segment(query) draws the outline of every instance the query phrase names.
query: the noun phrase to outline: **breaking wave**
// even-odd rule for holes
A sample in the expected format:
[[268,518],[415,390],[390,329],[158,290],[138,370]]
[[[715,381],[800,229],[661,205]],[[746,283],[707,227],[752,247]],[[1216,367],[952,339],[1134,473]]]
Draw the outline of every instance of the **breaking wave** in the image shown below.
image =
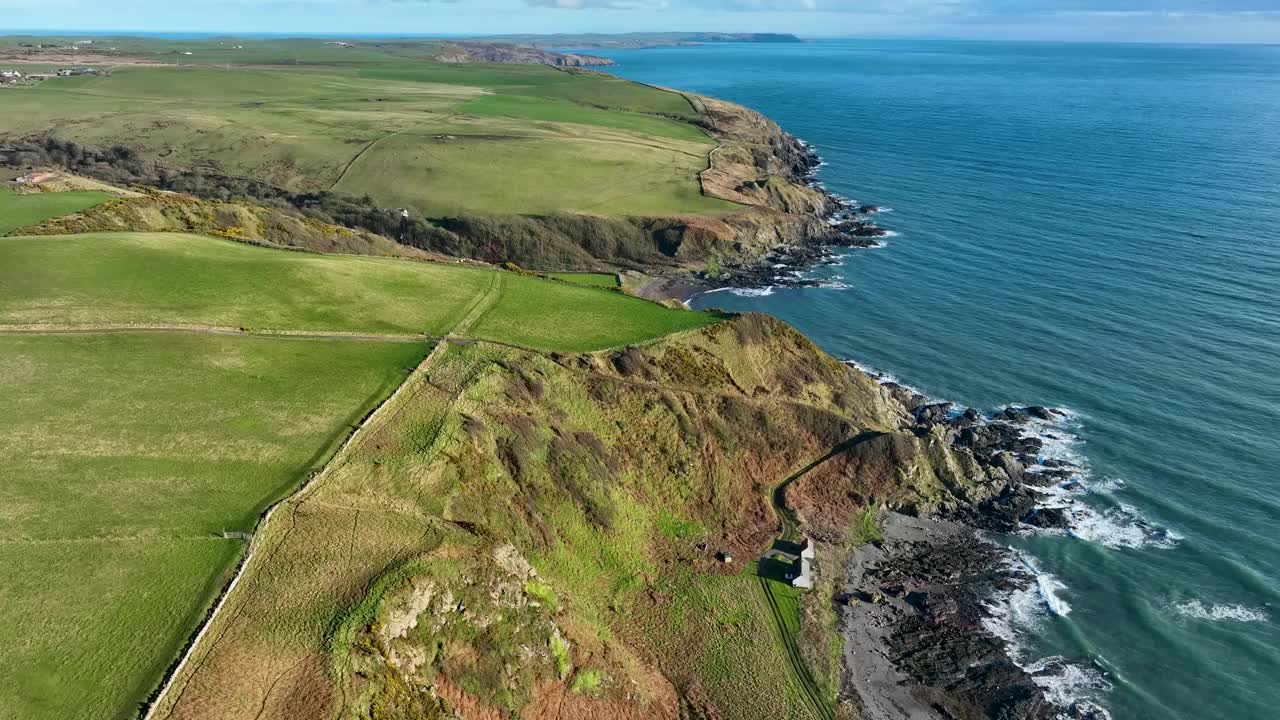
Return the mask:
[[728,290],[731,294],[743,297],[764,297],[772,295],[775,289],[773,285],[761,288],[732,288]]
[[1110,718],[1109,714],[1092,700],[1112,690],[1112,684],[1100,667],[1068,661],[1059,656],[1036,658],[1029,648],[1029,639],[1047,622],[1056,617],[1064,617],[1070,613],[1070,605],[1060,596],[1068,588],[1054,576],[1039,569],[1028,555],[1013,550],[1008,560],[1011,570],[1029,579],[1016,590],[991,598],[985,605],[988,614],[982,621],[983,628],[1006,642],[1011,660],[1030,675],[1035,683],[1044,690],[1049,701],[1076,714],[1071,717]]
[[1207,605],[1201,601],[1193,599],[1189,601],[1173,605],[1174,609],[1180,614],[1184,616],[1202,620],[1248,622],[1265,622],[1270,618],[1263,608],[1251,608],[1237,604],[1217,604]]

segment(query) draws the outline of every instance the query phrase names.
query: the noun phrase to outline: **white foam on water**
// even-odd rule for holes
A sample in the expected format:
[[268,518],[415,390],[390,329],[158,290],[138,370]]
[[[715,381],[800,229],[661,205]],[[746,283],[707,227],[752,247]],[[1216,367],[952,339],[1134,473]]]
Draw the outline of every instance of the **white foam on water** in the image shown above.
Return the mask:
[[1068,481],[1044,488],[1033,488],[1042,498],[1037,507],[1062,509],[1067,512],[1070,527],[1066,530],[1028,528],[1031,532],[1065,535],[1114,549],[1127,548],[1172,549],[1184,537],[1177,533],[1158,526],[1146,519],[1136,507],[1122,503],[1112,507],[1100,507],[1083,501],[1083,497],[1104,492],[1099,485],[1091,482],[1086,472],[1080,472]]
[[[1113,507],[1100,507],[1081,500],[1088,495],[1108,495],[1124,486],[1123,479],[1109,478],[1095,479],[1081,447],[1085,443],[1075,432],[1082,416],[1068,408],[1053,408],[1056,418],[1049,420],[1032,419],[1026,426],[1025,433],[1042,441],[1041,462],[1049,459],[1069,463],[1071,474],[1066,481],[1044,488],[1034,488],[1042,498],[1037,507],[1062,509],[1068,512],[1070,527],[1067,531],[1028,528],[1029,531],[1047,534],[1063,534],[1110,548],[1144,548],[1167,549],[1174,548],[1183,537],[1177,533],[1157,526],[1145,518],[1138,509],[1128,504],[1118,503]],[[1029,473],[1042,472],[1051,466],[1042,465],[1028,468]],[[1017,409],[1026,406],[1012,405]]]
[[1050,613],[1057,616],[1063,617],[1069,614],[1071,609],[1069,605],[1057,595],[1060,591],[1066,590],[1066,586],[1051,574],[1041,571],[1029,557],[1021,554],[1019,558],[1026,570],[1033,575],[1035,582],[1035,589],[1041,600]]
[[853,367],[877,382],[882,385],[890,383],[900,386],[913,393],[925,398],[925,402],[934,402],[932,398],[917,388],[903,382],[899,379],[891,374],[880,371],[871,366],[863,364],[855,360],[844,360],[845,363]]
[[892,230],[885,230],[883,234],[878,237],[885,238],[890,238],[899,237],[900,233],[896,231]]
[[1112,548],[1134,548],[1151,547],[1161,549],[1171,549],[1177,544],[1178,536],[1156,527],[1146,521],[1132,509],[1114,508],[1098,511],[1087,506],[1081,506],[1073,515],[1071,534],[1083,540],[1100,544]]
[[988,615],[981,621],[984,629],[1007,642],[1009,658],[1019,667],[1030,674],[1034,682],[1044,690],[1047,698],[1063,710],[1062,717],[1079,717],[1082,710],[1087,717],[1110,718],[1109,714],[1090,699],[1112,690],[1112,685],[1098,668],[1068,662],[1060,656],[1034,658],[1028,649],[1028,638],[1036,634],[1043,625],[1055,617],[1064,617],[1070,613],[1070,606],[1061,596],[1067,587],[1053,575],[1039,569],[1028,555],[1013,550],[1008,562],[1013,569],[1024,572],[1032,578],[1031,582],[1011,592],[994,597],[985,605]]
[[1010,654],[1019,655],[1026,635],[1034,633],[1046,621],[1053,616],[1064,617],[1070,613],[1072,607],[1059,595],[1068,588],[1052,574],[1040,570],[1029,556],[1019,551],[1011,550],[1007,562],[1012,570],[1024,573],[1031,578],[1031,582],[1004,595],[995,597],[985,605],[989,615],[981,621],[985,629],[1009,643],[1016,651]]
[[[1111,718],[1106,710],[1084,698],[1112,691],[1113,687],[1104,674],[1095,668],[1069,663],[1059,656],[1052,656],[1030,664],[1022,669],[1030,673],[1034,682],[1045,691],[1047,699],[1062,708],[1075,708],[1089,711],[1092,717]],[[1077,717],[1064,712],[1059,717]]]
[[732,294],[743,297],[765,297],[774,294],[774,285],[761,288],[732,288],[727,290]]
[[1174,609],[1180,614],[1195,619],[1217,621],[1254,622],[1264,622],[1270,619],[1268,614],[1263,608],[1251,608],[1238,604],[1216,604],[1208,605],[1197,599],[1174,605]]
[[730,287],[721,287],[701,292],[700,295],[704,295],[730,291],[734,289]]

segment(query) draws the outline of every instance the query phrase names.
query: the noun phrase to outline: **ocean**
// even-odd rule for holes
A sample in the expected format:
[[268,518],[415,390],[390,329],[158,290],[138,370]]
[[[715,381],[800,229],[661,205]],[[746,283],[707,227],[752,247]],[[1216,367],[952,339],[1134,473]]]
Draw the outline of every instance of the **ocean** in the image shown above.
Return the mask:
[[593,52],[615,58],[622,77],[719,96],[760,110],[812,145],[826,161],[817,178],[837,195],[890,208],[875,220],[894,233],[880,249],[846,251],[839,264],[810,272],[830,287],[717,292],[694,299],[694,306],[764,311],[792,323],[834,355],[890,375],[934,397],[985,410],[1012,403],[1050,405],[1071,411],[1070,421],[1042,429],[1052,453],[1080,462],[1085,493],[1075,501],[1073,529],[1006,537],[1040,579],[1035,591],[993,600],[993,628],[1015,643],[1019,660],[1029,667],[1058,656],[1070,666],[1044,679],[1062,697],[1092,697],[1118,718],[1268,719],[1280,716],[1280,47],[1130,45],[848,40],[786,45],[735,44]]

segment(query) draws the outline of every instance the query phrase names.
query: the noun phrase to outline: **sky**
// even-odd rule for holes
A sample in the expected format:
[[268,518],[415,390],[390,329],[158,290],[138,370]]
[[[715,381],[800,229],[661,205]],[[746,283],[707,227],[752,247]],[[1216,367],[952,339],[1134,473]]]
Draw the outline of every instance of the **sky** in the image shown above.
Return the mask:
[[1169,42],[1280,42],[1280,0],[0,0],[0,30],[396,34],[467,34],[680,31],[788,32],[808,37],[943,37],[977,39]]

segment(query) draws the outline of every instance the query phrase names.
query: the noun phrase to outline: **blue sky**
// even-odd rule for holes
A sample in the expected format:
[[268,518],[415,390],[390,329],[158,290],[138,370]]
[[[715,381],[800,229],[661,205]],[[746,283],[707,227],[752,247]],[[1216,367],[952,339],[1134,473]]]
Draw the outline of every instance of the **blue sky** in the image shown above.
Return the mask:
[[453,34],[652,31],[657,30],[788,31],[805,36],[916,36],[991,39],[1280,43],[1280,0],[0,0],[0,28],[41,30]]

